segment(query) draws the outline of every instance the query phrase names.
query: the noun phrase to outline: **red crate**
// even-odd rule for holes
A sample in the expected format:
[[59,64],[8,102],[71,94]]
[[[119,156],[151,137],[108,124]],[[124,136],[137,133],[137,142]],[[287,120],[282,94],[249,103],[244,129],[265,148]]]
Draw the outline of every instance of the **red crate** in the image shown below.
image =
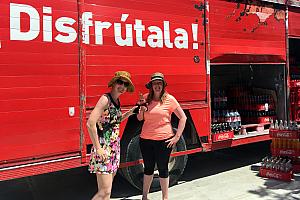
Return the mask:
[[286,156],[293,157],[300,156],[299,150],[295,149],[285,149],[275,148],[271,148],[271,152],[273,156]]
[[266,124],[270,123],[272,117],[273,121],[275,118],[272,116],[264,116],[262,117],[258,117],[257,122],[257,123],[262,124]]
[[[258,111],[263,111],[267,110],[266,105],[264,104],[256,104],[258,105],[253,105],[253,110]],[[268,104],[268,110],[274,110],[275,108],[274,104]]]
[[299,173],[300,171],[300,164],[293,164],[293,172],[295,173]]
[[269,133],[271,138],[276,138],[293,139],[299,139],[299,134],[300,134],[299,130],[281,130],[273,129],[269,129]]
[[214,134],[212,136],[212,141],[215,142],[221,141],[228,140],[232,139],[234,136],[234,132],[232,131],[227,131],[229,132],[225,132]]
[[290,86],[292,89],[297,88],[299,88],[300,86],[300,80],[294,80],[290,81]]
[[267,178],[270,178],[283,181],[291,181],[293,177],[293,175],[292,171],[288,172],[282,172],[268,169],[264,168],[261,167],[259,171],[259,176]]

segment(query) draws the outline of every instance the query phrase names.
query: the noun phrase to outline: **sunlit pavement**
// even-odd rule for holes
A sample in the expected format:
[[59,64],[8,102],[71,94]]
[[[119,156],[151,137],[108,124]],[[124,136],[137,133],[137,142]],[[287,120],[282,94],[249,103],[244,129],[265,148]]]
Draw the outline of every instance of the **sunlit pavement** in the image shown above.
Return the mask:
[[[296,174],[294,180],[290,182],[286,182],[263,178],[259,177],[257,171],[251,170],[251,165],[242,167],[206,177],[190,181],[183,181],[169,189],[169,199],[172,200],[240,200],[255,200],[259,199],[264,200],[293,200],[300,199],[300,174]],[[159,190],[158,192],[150,193],[149,198],[151,200],[161,200],[161,193]],[[136,196],[124,198],[129,200],[141,199],[140,195]]]

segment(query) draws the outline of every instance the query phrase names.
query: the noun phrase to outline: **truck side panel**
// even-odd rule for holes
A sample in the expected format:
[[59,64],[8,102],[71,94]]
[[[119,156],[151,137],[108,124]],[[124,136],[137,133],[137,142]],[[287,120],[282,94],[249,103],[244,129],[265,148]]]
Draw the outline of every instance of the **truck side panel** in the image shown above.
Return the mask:
[[[0,164],[8,163],[14,161],[22,161],[70,153],[79,152],[80,143],[79,138],[79,75],[78,45],[76,42],[67,44],[56,42],[55,37],[62,33],[56,30],[54,23],[61,17],[66,16],[77,19],[77,1],[73,0],[43,1],[29,1],[19,0],[11,1],[5,0],[0,2],[0,94],[0,119],[1,123],[0,132]],[[20,34],[30,32],[37,35],[29,40],[25,41]],[[48,16],[52,18],[52,28],[43,32],[45,24],[50,23],[50,19],[44,16]],[[74,108],[75,112],[74,116],[69,115],[69,108]],[[13,32],[17,32],[19,39],[14,39]],[[71,26],[77,30],[77,22]],[[28,15],[28,8],[34,14]],[[14,29],[19,22],[19,29]],[[22,11],[19,15],[17,11]]]
[[273,4],[265,2],[256,2],[250,3],[245,1],[237,2],[229,0],[212,0],[210,3],[210,43],[211,47],[210,51],[211,63],[281,63],[285,61],[285,11],[284,7],[276,6]]
[[294,37],[300,37],[300,8],[291,7],[290,6],[288,15],[289,19],[289,36]]
[[[90,44],[85,46],[87,71],[87,107],[93,107],[101,94],[108,91],[107,84],[116,70],[128,70],[132,75],[132,79],[136,87],[136,94],[126,94],[120,98],[123,106],[135,104],[139,91],[143,93],[147,92],[145,86],[151,74],[156,71],[160,71],[165,74],[168,84],[167,90],[172,94],[180,101],[206,101],[206,91],[207,87],[204,57],[204,31],[201,16],[202,12],[194,8],[198,1],[167,1],[162,4],[161,1],[153,1],[149,2],[141,1],[113,1],[109,0],[96,2],[91,0],[85,1],[84,10],[93,13],[92,21],[110,22],[111,26],[107,29],[103,29],[103,44],[99,45],[95,44],[95,26],[90,26]],[[189,47],[185,48],[180,48],[176,46],[174,41],[180,34],[176,33],[175,29],[179,30],[184,29],[187,35],[184,42]],[[116,37],[116,24],[120,23],[121,29],[121,36],[123,40],[127,39],[132,41],[123,46],[115,41],[122,39]],[[162,36],[159,41],[162,46],[156,47],[150,46],[150,35],[158,36],[160,32]],[[193,50],[193,41],[192,24],[194,23],[198,25],[196,37],[199,48]],[[145,29],[141,35],[137,36],[136,30],[133,30],[136,24],[136,20],[140,20]],[[200,56],[200,63],[194,63],[194,56]],[[126,32],[132,30],[132,36],[126,37]],[[127,20],[121,21],[122,15],[128,15]],[[132,27],[125,31],[125,26]],[[145,42],[144,46],[141,45],[141,40]],[[164,25],[164,21],[170,25]],[[149,27],[153,28],[151,33]]]

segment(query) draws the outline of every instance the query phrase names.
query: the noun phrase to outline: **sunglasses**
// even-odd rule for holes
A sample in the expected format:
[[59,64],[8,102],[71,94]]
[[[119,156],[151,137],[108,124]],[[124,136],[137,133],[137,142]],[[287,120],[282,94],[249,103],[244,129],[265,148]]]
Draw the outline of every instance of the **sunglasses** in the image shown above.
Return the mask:
[[125,85],[123,86],[128,87],[130,83],[122,80],[121,79],[117,79],[116,82],[116,83],[120,85]]

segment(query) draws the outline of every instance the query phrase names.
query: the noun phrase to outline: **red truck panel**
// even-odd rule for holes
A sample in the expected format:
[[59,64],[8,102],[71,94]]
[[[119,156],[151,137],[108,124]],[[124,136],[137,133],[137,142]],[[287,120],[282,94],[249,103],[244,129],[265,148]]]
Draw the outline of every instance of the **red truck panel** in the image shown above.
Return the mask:
[[209,25],[210,31],[210,37],[211,63],[273,63],[277,62],[280,63],[285,61],[285,8],[275,9],[274,4],[270,4],[266,2],[262,4],[250,4],[245,2],[239,3],[229,0],[212,0],[210,3],[210,21]]
[[289,36],[296,37],[300,37],[300,8],[291,7],[290,6],[289,11],[288,15],[289,19],[288,23],[289,21],[288,27],[289,25]]
[[[78,44],[74,43],[65,44],[59,42],[54,39],[60,32],[56,29],[52,27],[52,41],[44,41],[43,34],[44,15],[52,16],[53,25],[60,16],[66,16],[71,17],[77,20],[77,1],[73,0],[44,1],[26,0],[17,0],[11,1],[5,0],[0,2],[0,17],[0,74],[0,119],[1,123],[0,132],[0,164],[6,163],[12,160],[16,161],[62,154],[73,152],[79,152],[80,148],[79,125],[79,73]],[[29,24],[35,20],[40,20],[40,31],[36,37],[29,41],[13,40],[11,35],[12,19],[20,22],[20,32],[26,32],[30,30],[37,31],[34,26]],[[30,17],[25,13],[21,13],[20,18],[16,15],[12,14],[12,5],[17,5],[21,10],[29,6],[39,14]],[[74,107],[75,111],[75,115],[71,117],[69,114],[69,107]],[[51,7],[52,14],[47,13],[47,9],[43,10],[43,7]],[[77,22],[72,27],[77,30]]]
[[[156,71],[160,71],[165,74],[168,85],[167,90],[172,94],[180,101],[206,100],[206,92],[207,86],[204,53],[204,35],[204,28],[202,24],[202,12],[194,8],[195,4],[199,4],[199,1],[164,1],[164,3],[158,0],[149,2],[141,1],[113,1],[109,0],[101,1],[85,1],[84,8],[84,12],[93,12],[92,21],[104,21],[112,24],[110,28],[103,30],[103,45],[95,45],[95,26],[89,27],[90,35],[90,44],[85,46],[87,73],[87,107],[93,107],[101,94],[109,90],[106,85],[111,78],[114,72],[118,70],[128,70],[132,75],[132,79],[136,87],[136,94],[127,94],[121,97],[122,105],[127,105],[134,104],[138,97],[138,92],[147,92],[145,86],[151,74]],[[140,38],[146,43],[144,47],[137,45],[137,36],[134,30],[132,35],[133,41],[132,45],[122,46],[118,45],[115,40],[115,36],[114,23],[120,23],[122,27],[122,36],[125,40],[125,25],[135,25],[135,20],[142,20],[145,30]],[[163,36],[163,46],[160,48],[151,47],[147,39],[151,33],[148,29],[151,26],[155,26],[162,30]],[[175,46],[174,41],[177,35],[174,30],[178,28],[185,29],[188,35],[188,48],[179,48]],[[192,49],[193,41],[192,23],[198,24],[198,31],[196,41],[200,47],[197,49]],[[169,21],[170,37],[170,42],[174,44],[172,48],[166,46],[167,35],[164,32],[164,21]],[[122,14],[129,14],[125,22],[120,21]],[[194,63],[194,56],[200,56],[200,63]]]

